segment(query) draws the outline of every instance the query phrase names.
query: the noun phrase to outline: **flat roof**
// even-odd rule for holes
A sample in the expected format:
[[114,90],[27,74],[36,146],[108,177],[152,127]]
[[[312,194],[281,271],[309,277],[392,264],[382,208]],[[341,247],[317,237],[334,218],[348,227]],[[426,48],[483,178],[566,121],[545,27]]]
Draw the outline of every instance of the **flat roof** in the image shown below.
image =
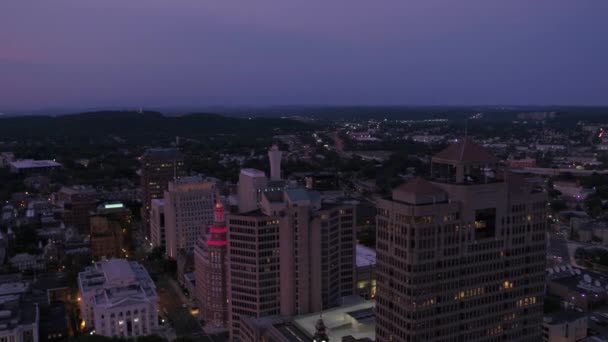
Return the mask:
[[161,206],[165,205],[164,204],[164,199],[152,199],[151,202],[152,205]]
[[545,315],[544,319],[544,323],[547,324],[552,325],[572,322],[581,318],[586,317],[586,314],[578,312],[574,310],[563,310],[565,311],[560,311],[556,313]]
[[285,194],[290,200],[294,202],[307,201],[316,201],[320,200],[321,196],[319,192],[311,190],[300,188],[291,189],[285,190]]
[[146,156],[156,158],[163,158],[161,159],[170,158],[181,158],[182,156],[181,151],[180,153],[179,149],[173,148],[151,148],[147,150],[146,150],[144,154],[144,156]]
[[35,168],[54,167],[60,167],[63,165],[53,160],[34,160],[28,159],[30,160],[23,160],[10,162],[11,167],[19,169]]
[[251,177],[265,177],[265,173],[262,171],[256,169],[250,168],[243,168],[245,169],[241,169],[240,173]]
[[376,251],[373,249],[357,243],[356,248],[356,267],[362,267],[376,264]]
[[[342,306],[327,310],[320,313],[315,313],[296,317],[294,320],[294,325],[304,332],[310,337],[314,336],[316,330],[315,326],[319,318],[322,318],[327,328],[327,334],[330,341],[341,341],[343,337],[352,336],[357,339],[369,338],[371,340],[376,340],[375,330],[375,315],[373,310],[375,306],[375,300],[368,300],[352,305]],[[364,319],[361,319],[361,313],[365,313]],[[374,317],[369,317],[370,312]]]
[[109,261],[102,263],[102,269],[106,277],[106,281],[110,283],[121,282],[127,283],[134,282],[136,279],[135,273],[127,259],[110,259]]

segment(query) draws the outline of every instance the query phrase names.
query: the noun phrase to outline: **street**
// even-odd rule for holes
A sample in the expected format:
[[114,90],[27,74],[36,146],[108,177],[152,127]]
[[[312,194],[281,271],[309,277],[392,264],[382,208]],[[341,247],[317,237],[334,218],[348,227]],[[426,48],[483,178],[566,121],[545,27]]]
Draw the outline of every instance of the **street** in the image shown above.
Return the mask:
[[157,283],[157,288],[160,299],[159,305],[160,311],[159,316],[168,318],[167,324],[173,329],[177,337],[189,337],[196,341],[213,342],[220,342],[227,341],[227,337],[222,335],[209,335],[205,333],[197,319],[190,312],[190,307],[182,306],[190,302],[181,292],[176,282],[164,275],[160,275]]

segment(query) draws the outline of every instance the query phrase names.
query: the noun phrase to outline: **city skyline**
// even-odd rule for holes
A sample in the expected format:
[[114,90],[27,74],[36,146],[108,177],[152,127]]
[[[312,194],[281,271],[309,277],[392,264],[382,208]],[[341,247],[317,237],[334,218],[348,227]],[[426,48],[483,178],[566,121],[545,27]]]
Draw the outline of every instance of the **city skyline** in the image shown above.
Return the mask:
[[532,3],[521,1],[500,2],[471,0],[455,3],[443,0],[419,1],[386,1],[382,6],[360,1],[321,3],[317,1],[288,5],[269,0],[251,4],[203,3],[187,0],[169,3],[161,1],[131,2],[76,3],[62,0],[50,7],[24,2],[1,5],[0,18],[5,28],[0,35],[4,43],[0,51],[0,90],[3,95],[0,112],[51,108],[162,107],[180,106],[349,105],[478,105],[488,104],[539,105],[606,105],[602,90],[608,88],[607,50],[602,43],[608,29],[602,22],[608,6],[605,2],[540,1]]

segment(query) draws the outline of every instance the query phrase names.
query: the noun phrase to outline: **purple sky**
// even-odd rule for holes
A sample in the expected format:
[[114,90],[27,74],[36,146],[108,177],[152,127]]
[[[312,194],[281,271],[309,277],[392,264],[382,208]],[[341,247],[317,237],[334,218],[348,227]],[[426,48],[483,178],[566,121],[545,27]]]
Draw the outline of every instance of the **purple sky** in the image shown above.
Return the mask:
[[105,106],[179,106],[315,104],[372,105],[423,104],[608,104],[608,1],[604,0],[329,0],[286,1],[282,0],[227,1],[185,0],[57,0],[40,2],[36,0],[8,0],[0,2],[0,111],[56,107],[69,108]]

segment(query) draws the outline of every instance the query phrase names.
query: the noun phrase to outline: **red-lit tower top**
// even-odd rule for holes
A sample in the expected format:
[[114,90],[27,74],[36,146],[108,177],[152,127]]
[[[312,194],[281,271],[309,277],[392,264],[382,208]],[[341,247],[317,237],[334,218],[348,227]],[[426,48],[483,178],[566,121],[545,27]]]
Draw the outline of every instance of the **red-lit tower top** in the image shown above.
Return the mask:
[[210,236],[206,243],[210,246],[226,246],[227,242],[226,237],[227,229],[225,220],[224,207],[221,201],[218,200],[215,206],[214,213],[214,222],[209,230]]

